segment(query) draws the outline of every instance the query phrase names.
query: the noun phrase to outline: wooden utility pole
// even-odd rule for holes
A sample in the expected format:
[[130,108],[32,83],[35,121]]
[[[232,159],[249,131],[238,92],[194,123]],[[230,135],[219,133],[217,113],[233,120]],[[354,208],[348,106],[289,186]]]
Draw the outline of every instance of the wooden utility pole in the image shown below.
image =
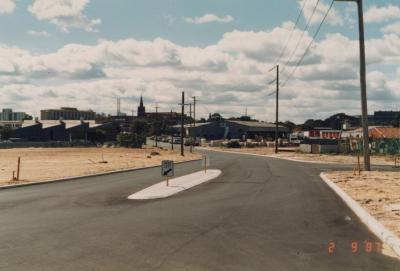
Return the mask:
[[183,90],[182,95],[182,100],[181,107],[182,105],[181,116],[181,156],[184,156],[184,135],[183,137],[184,131],[184,123],[185,105],[185,93]]
[[278,147],[279,129],[279,65],[277,65],[270,69],[270,72],[275,69],[276,69],[276,79],[272,81],[271,80],[271,85],[275,80],[276,82],[276,111],[275,130],[275,153],[278,153],[279,149]]
[[366,67],[365,44],[364,25],[363,4],[363,0],[334,0],[341,2],[356,2],[358,6],[359,33],[359,38],[360,60],[360,73],[361,95],[362,117],[363,139],[364,168],[367,172],[371,170],[370,161],[369,135],[368,122],[367,92],[366,75]]
[[277,65],[276,68],[277,75],[276,80],[276,123],[275,140],[275,153],[278,153],[278,146],[279,128],[279,91],[279,65]]
[[158,122],[158,105],[157,103],[155,107],[156,111],[156,115],[155,120],[156,122],[154,126],[152,127],[155,127],[155,147],[158,147],[158,127],[159,129],[158,125],[157,120]]
[[[192,137],[191,135],[192,129],[189,130],[190,146],[190,153],[194,152],[193,151],[193,146]],[[192,120],[192,105],[193,104],[189,103],[190,108],[189,111],[190,120]],[[191,121],[191,128],[193,127],[193,123]]]
[[194,145],[196,140],[196,103],[198,100],[197,101],[195,95],[193,98],[193,122],[194,130],[193,128],[194,133],[194,137],[192,141],[192,145]]

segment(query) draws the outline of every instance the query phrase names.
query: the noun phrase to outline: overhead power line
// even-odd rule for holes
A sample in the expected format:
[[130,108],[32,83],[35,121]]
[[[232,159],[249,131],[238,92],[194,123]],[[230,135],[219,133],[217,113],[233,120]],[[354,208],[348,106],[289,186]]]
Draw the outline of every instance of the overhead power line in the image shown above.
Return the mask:
[[303,3],[303,4],[297,17],[295,24],[292,29],[289,35],[287,40],[286,41],[285,45],[282,50],[280,54],[275,63],[278,64],[283,56],[287,48],[295,30],[297,27],[304,9],[306,4],[308,0],[304,0]]
[[284,82],[282,85],[282,87],[286,85],[288,81],[292,78],[299,66],[302,62],[309,51],[311,47],[319,33],[331,10],[333,6],[334,2],[334,0],[332,0],[332,1],[329,8],[325,14],[312,39],[309,44],[304,53],[297,63],[296,64],[289,76]]
[[292,60],[296,53],[298,48],[302,41],[305,34],[309,28],[314,17],[316,11],[320,3],[320,0],[318,0],[316,4],[313,9],[312,13],[308,20],[306,25],[295,47],[290,56],[288,61],[285,64],[281,72],[282,74],[286,69],[286,68]]

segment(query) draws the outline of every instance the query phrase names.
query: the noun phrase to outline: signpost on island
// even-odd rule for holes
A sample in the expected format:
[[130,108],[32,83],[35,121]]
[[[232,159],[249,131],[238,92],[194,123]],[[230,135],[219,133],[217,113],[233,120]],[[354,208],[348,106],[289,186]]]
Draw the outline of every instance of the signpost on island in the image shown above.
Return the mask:
[[161,171],[161,175],[166,181],[166,185],[169,186],[169,179],[174,176],[174,162],[171,160],[163,160],[162,162]]
[[207,169],[210,165],[210,158],[206,155],[204,155],[202,161],[202,166],[204,169],[205,173],[207,173]]

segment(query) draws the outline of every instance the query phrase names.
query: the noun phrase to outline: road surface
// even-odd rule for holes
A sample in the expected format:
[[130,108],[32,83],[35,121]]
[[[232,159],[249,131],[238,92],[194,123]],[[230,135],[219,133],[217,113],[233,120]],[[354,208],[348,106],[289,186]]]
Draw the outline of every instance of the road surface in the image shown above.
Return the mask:
[[[58,270],[191,270],[278,270],[319,270],[400,270],[400,262],[378,253],[352,252],[350,243],[377,240],[355,216],[324,183],[319,177],[319,172],[331,165],[321,166],[261,157],[219,153],[210,153],[212,167],[223,170],[223,174],[217,179],[167,199],[142,202],[127,200],[127,196],[159,181],[160,169],[156,168],[72,181],[5,190],[0,190],[0,270]],[[200,169],[200,161],[177,165],[176,175],[186,174]],[[337,245],[334,255],[328,253],[328,244],[332,239]]]

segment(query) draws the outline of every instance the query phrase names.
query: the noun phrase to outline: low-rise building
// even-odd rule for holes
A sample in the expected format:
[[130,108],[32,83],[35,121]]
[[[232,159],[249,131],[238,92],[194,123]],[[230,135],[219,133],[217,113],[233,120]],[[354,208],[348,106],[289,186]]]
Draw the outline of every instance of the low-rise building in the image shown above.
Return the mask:
[[96,118],[96,112],[95,112],[91,110],[78,110],[77,108],[65,107],[61,107],[61,109],[51,109],[41,110],[41,120],[95,120]]
[[328,127],[315,127],[315,128],[309,131],[308,136],[309,138],[316,139],[338,139],[341,137],[342,131],[343,130],[334,130]]
[[[208,140],[233,139],[243,140],[252,139],[260,139],[273,140],[275,137],[276,125],[272,123],[253,121],[224,120],[223,120],[219,121],[202,123],[197,123],[196,125],[190,124],[185,125],[185,136],[200,138],[204,138]],[[278,134],[279,138],[287,138],[289,131],[289,129],[283,126],[278,126]],[[178,135],[180,132],[180,125],[173,126]]]
[[[115,140],[115,136],[117,132],[113,132],[113,127],[108,123],[98,124],[93,121],[87,121],[81,120],[77,121],[73,120],[60,120],[56,121],[48,120],[40,120],[34,120],[24,121],[22,127],[14,131],[13,138],[19,139],[27,141],[71,141],[69,142],[80,140],[88,141],[92,139],[91,134],[95,134],[96,130],[103,129],[107,131],[111,131],[113,136],[113,140]],[[105,140],[111,140],[108,136],[104,134]]]
[[14,113],[12,109],[3,109],[0,113],[0,127],[5,127],[13,129],[16,129],[22,126],[23,121],[27,119],[31,119],[33,118],[24,112],[15,112]]

